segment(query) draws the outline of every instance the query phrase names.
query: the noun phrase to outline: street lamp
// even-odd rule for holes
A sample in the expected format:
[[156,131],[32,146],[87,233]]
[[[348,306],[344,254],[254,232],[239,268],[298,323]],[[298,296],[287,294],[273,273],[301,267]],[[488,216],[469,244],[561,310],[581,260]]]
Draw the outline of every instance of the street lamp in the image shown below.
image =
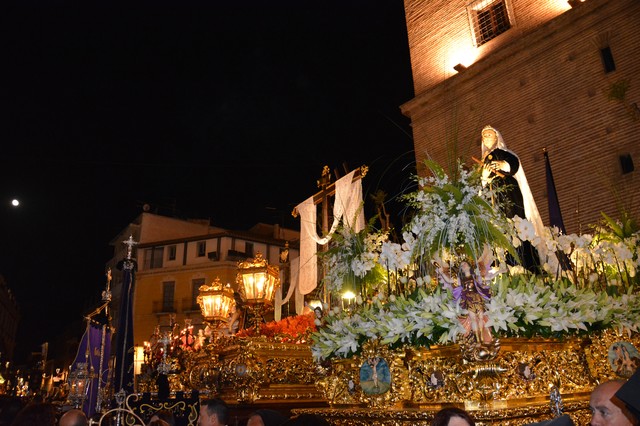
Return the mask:
[[237,280],[239,292],[242,297],[254,316],[254,320],[256,327],[256,333],[259,333],[260,324],[263,320],[263,313],[273,308],[273,301],[275,296],[275,292],[280,283],[279,276],[279,267],[270,265],[259,251],[255,258],[244,261],[238,262],[238,269]]

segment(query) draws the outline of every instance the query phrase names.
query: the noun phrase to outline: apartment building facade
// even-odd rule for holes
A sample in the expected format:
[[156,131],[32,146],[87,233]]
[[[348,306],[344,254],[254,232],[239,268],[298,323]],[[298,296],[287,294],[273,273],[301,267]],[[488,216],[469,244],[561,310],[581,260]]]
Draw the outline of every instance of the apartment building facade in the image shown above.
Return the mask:
[[[116,264],[126,256],[126,245],[122,243],[131,236],[136,243],[134,250],[137,266],[133,306],[134,345],[142,346],[157,330],[161,332],[180,330],[190,324],[195,335],[205,325],[196,300],[201,286],[210,284],[217,279],[237,290],[236,277],[238,270],[238,262],[253,258],[259,253],[272,265],[281,267],[280,277],[285,289],[288,285],[288,263],[283,255],[284,250],[288,252],[288,260],[298,256],[299,232],[267,224],[258,224],[246,231],[232,231],[209,225],[208,221],[185,221],[144,212],[112,241],[115,255],[109,264],[113,272],[113,307],[117,309],[119,305],[121,282],[120,272],[116,270]],[[117,314],[114,310],[112,316],[117,331]]]

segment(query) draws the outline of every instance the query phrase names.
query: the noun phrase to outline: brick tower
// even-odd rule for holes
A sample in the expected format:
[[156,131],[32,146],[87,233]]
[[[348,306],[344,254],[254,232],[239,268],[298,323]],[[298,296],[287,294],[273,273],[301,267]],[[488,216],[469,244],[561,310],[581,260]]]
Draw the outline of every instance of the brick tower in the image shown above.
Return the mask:
[[544,147],[548,151],[567,232],[587,232],[585,225],[599,221],[601,211],[618,218],[621,207],[639,217],[640,199],[638,174],[640,139],[640,1],[574,0],[404,0],[415,93],[415,97],[401,107],[412,122],[417,163],[427,156],[449,166],[458,156],[471,165],[471,156],[480,157],[480,131],[488,123],[502,132],[507,147],[519,155],[544,222],[548,224]]

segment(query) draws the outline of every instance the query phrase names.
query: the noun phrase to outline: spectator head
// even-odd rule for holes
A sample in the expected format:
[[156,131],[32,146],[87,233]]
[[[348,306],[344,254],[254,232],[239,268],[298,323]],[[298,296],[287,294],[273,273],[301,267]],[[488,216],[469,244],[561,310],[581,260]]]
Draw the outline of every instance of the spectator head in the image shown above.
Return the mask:
[[150,421],[161,420],[165,422],[170,426],[175,426],[176,424],[175,418],[172,411],[168,410],[160,410],[155,413],[151,416]]
[[279,412],[275,410],[265,409],[261,409],[255,411],[249,418],[247,426],[279,426],[283,423],[289,419]]
[[218,398],[211,399],[208,399],[201,401],[198,422],[198,426],[224,426],[228,424],[229,418],[229,409],[227,404],[222,400]]
[[55,407],[50,403],[40,402],[27,404],[19,413],[11,424],[13,426],[32,426],[36,425],[41,426],[56,426],[57,422],[57,419]]
[[590,408],[592,415],[591,426],[633,426],[638,424],[637,420],[629,411],[625,404],[614,395],[626,382],[625,380],[611,380],[598,385],[592,392],[590,398]]
[[431,423],[431,426],[475,426],[475,422],[466,411],[459,408],[449,407],[441,410],[436,413]]

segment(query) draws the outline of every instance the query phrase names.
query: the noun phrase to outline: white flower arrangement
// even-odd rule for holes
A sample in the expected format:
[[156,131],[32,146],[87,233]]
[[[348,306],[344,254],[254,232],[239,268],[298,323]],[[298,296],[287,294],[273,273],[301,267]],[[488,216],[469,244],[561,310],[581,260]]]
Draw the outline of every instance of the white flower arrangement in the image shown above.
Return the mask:
[[[620,332],[638,332],[640,321],[640,295],[631,292],[616,296],[596,292],[591,289],[579,289],[574,285],[553,287],[522,275],[515,283],[503,275],[497,281],[493,288],[496,292],[487,306],[490,327],[495,335],[507,337],[566,337],[590,331],[612,328]],[[313,334],[312,354],[317,361],[335,358],[348,358],[359,353],[365,342],[375,339],[392,347],[441,345],[455,343],[464,330],[457,318],[464,313],[454,301],[450,293],[438,290],[430,294],[420,289],[413,297],[398,296],[393,302],[363,306],[356,314],[349,315],[345,312],[329,316],[325,325]]]
[[[388,241],[386,233],[373,233],[370,227],[357,235],[342,229],[342,239],[326,256],[328,271],[325,283],[332,292],[340,291],[347,282],[360,279],[362,304],[346,311],[333,310],[313,335],[312,353],[316,361],[351,357],[360,353],[363,343],[375,339],[391,347],[455,344],[465,331],[459,319],[467,313],[454,298],[450,289],[442,288],[433,278],[433,261],[460,254],[472,259],[478,258],[486,244],[503,251],[511,251],[525,239],[535,245],[543,242],[526,219],[507,220],[490,204],[492,194],[482,187],[476,174],[458,167],[457,179],[451,180],[436,164],[428,163],[433,175],[418,179],[420,189],[405,198],[416,213],[403,230],[403,243]],[[638,332],[640,323],[640,298],[638,280],[640,234],[635,223],[626,216],[621,223],[603,215],[605,220],[593,235],[561,235],[556,228],[546,228],[545,240],[547,251],[568,257],[572,268],[563,271],[558,264],[543,265],[548,274],[534,275],[517,266],[497,270],[491,282],[491,299],[486,302],[485,311],[489,319],[486,325],[495,337],[545,337],[564,338],[612,328],[620,332]]]
[[359,296],[368,295],[366,288],[367,284],[375,286],[383,281],[385,272],[380,263],[380,254],[383,242],[389,238],[386,232],[371,232],[371,224],[364,230],[355,234],[349,227],[339,227],[330,250],[320,255],[324,263],[327,273],[322,281],[328,290],[335,292],[348,288]]
[[426,164],[431,172],[430,176],[418,178],[418,190],[404,197],[408,205],[416,211],[411,221],[404,228],[402,250],[409,252],[411,261],[418,261],[435,257],[442,258],[444,254],[463,254],[472,259],[480,258],[486,244],[509,251],[513,254],[513,246],[510,241],[515,235],[508,219],[497,209],[492,206],[491,201],[494,196],[488,188],[483,186],[478,171],[468,171],[459,163],[454,179],[450,178],[438,164],[427,160]]

